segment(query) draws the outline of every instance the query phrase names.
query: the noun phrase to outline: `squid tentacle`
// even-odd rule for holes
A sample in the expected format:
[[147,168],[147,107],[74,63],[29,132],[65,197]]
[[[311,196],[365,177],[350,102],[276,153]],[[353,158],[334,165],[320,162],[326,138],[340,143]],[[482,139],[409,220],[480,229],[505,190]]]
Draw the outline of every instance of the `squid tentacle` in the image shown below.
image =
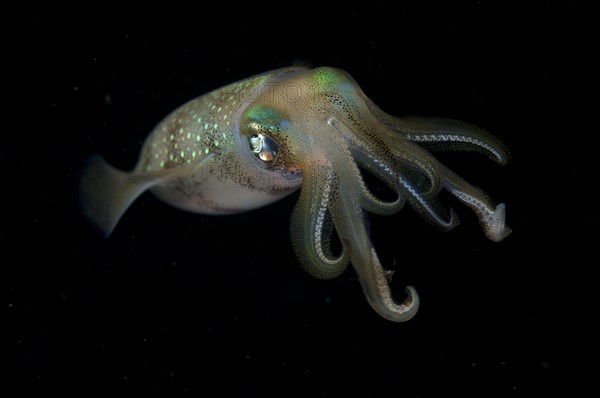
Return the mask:
[[394,131],[382,125],[381,130],[385,136],[392,153],[399,163],[408,166],[421,173],[426,177],[430,185],[428,189],[422,194],[427,197],[431,197],[438,193],[442,187],[441,183],[439,162],[430,153]]
[[397,117],[387,114],[363,94],[363,98],[370,112],[382,123],[393,130],[399,132],[408,140],[431,147],[437,150],[459,150],[480,152],[486,155],[501,165],[506,165],[510,157],[505,145],[497,138],[485,130],[474,125],[456,120],[443,118],[407,117]]
[[[353,155],[353,146],[347,139],[339,142],[340,147],[335,149],[339,152],[338,157],[340,155],[339,164],[343,164],[347,167],[350,167],[350,172],[355,178],[355,182],[358,186],[358,191],[361,197],[361,206],[366,210],[372,213],[383,215],[393,214],[399,211],[402,207],[404,202],[402,197],[398,196],[396,200],[392,202],[385,201],[378,198],[369,190],[363,179]],[[350,136],[350,130],[335,118],[330,116],[328,124],[340,132],[347,138]],[[368,167],[375,166],[372,168],[377,169],[376,174],[386,175],[385,166],[380,167],[372,163]],[[390,179],[384,177],[384,183]],[[391,188],[397,191],[396,187]]]
[[347,246],[342,242],[342,250],[338,257],[333,257],[330,247],[332,229],[331,220],[328,216],[327,211],[333,196],[337,178],[330,166],[326,168],[323,176],[322,171],[314,170],[310,173],[304,173],[305,177],[298,202],[292,214],[291,231],[292,240],[294,249],[302,265],[308,273],[320,279],[332,279],[342,274],[347,267],[350,258]]
[[400,185],[405,193],[411,206],[420,213],[426,215],[426,219],[434,226],[443,231],[448,231],[459,225],[459,219],[454,209],[450,207],[448,216],[441,214],[442,208],[438,203],[437,198],[428,198],[421,194],[408,179],[404,177],[400,177],[399,180]]
[[406,117],[399,120],[404,129],[399,131],[405,132],[405,137],[411,141],[430,146],[435,150],[458,150],[479,152],[486,155],[493,160],[502,165],[506,165],[509,160],[509,155],[503,143],[485,130],[471,124],[458,121],[452,119],[436,118],[410,117]]
[[356,272],[367,300],[373,309],[383,317],[391,321],[400,322],[409,320],[416,314],[419,306],[419,298],[415,289],[409,285],[406,289],[408,296],[403,302],[397,302],[393,296],[389,284],[390,272],[384,269],[380,262],[366,230],[360,205],[348,193],[352,187],[350,181],[345,181],[341,178],[340,196],[332,208],[333,220],[341,240],[347,242],[350,249],[350,261]]
[[396,302],[392,295],[389,285],[393,271],[384,270],[373,247],[370,253],[372,259],[372,263],[370,267],[354,267],[359,277],[363,291],[369,303],[380,315],[389,320],[397,322],[409,321],[417,312],[421,301],[415,288],[411,286],[406,286],[405,291],[408,297],[401,303]]
[[328,209],[325,214],[321,235],[322,242],[321,244],[322,250],[326,257],[330,258],[334,258],[336,257],[333,253],[331,246],[332,244],[333,236],[335,229],[331,215]]
[[[398,182],[398,174],[388,165],[384,161],[377,159],[373,156],[355,147],[350,147],[351,154],[358,166],[368,171],[377,177],[398,195],[396,201],[392,202],[383,202],[383,206],[376,206],[376,203],[372,202],[369,211],[376,214],[383,215],[393,214],[401,210],[404,205],[405,201],[404,197],[400,193],[400,188]],[[368,189],[365,185],[365,189],[368,190]]]
[[[442,231],[446,231],[450,230],[459,224],[459,218],[453,208],[449,208],[449,214],[442,214],[443,208],[437,199],[427,197],[426,193],[421,193],[407,177],[406,179],[406,173],[401,173],[402,177],[394,172],[387,166],[366,153],[355,148],[351,149],[354,158],[360,166],[366,169],[382,179],[389,187],[398,193],[399,197],[403,199],[407,197],[412,207],[419,212],[427,216],[426,218],[435,226]],[[377,212],[376,214],[389,214],[385,213]]]
[[451,170],[444,166],[444,177],[443,184],[444,188],[459,200],[474,211],[478,217],[483,230],[486,236],[491,240],[495,242],[499,242],[509,235],[513,231],[505,223],[505,204],[502,203],[496,206],[487,194],[471,185]]
[[[419,146],[406,139],[406,138],[374,119],[370,122],[375,123],[376,129],[361,125],[361,128],[370,134],[373,141],[377,136],[382,142],[382,147],[390,148],[387,163],[393,165],[394,161],[410,166],[427,177],[429,184],[429,189],[423,194],[429,197],[438,193],[442,189],[441,185],[440,172],[437,160],[428,152]],[[377,154],[384,151],[378,149],[364,140],[359,138],[352,130],[336,119],[332,118],[332,125],[340,131],[345,137],[350,138],[353,145],[362,149],[369,154]],[[378,157],[385,159],[384,153],[380,153]]]

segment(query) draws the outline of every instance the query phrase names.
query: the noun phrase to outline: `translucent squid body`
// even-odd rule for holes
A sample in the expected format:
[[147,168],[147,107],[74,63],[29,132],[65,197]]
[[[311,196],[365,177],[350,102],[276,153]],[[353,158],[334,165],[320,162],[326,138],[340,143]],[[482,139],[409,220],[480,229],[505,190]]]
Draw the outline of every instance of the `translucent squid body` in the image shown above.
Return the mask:
[[[440,205],[437,194],[444,189],[475,212],[487,237],[498,243],[511,232],[505,224],[505,204],[495,205],[488,197],[435,159],[427,149],[448,149],[481,152],[502,165],[507,163],[507,153],[499,140],[476,126],[452,120],[414,117],[399,118],[388,115],[370,101],[353,79],[342,70],[326,67],[319,68],[289,67],[254,76],[194,99],[175,110],[156,126],[144,143],[138,163],[132,173],[119,171],[97,156],[90,159],[82,174],[81,201],[84,212],[106,235],[110,234],[127,208],[143,191],[150,190],[165,202],[188,211],[205,214],[233,214],[265,206],[301,188],[299,200],[292,215],[291,232],[293,247],[303,267],[313,276],[324,280],[341,275],[350,262],[355,269],[368,302],[384,318],[397,322],[409,320],[418,311],[419,299],[414,287],[406,287],[407,296],[403,302],[396,301],[389,288],[391,273],[382,267],[365,226],[365,212],[387,215],[398,212],[406,202],[435,226],[446,231],[457,225],[456,214]],[[361,169],[370,172],[398,195],[393,201],[384,201],[370,192],[362,178]],[[340,253],[332,253],[331,242],[334,231],[342,244]]]

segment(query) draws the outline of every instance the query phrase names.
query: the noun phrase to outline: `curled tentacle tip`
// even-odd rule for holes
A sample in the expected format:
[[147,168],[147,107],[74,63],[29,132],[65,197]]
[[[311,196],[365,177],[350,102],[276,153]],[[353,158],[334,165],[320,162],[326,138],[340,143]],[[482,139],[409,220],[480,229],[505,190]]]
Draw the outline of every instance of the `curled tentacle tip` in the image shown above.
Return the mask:
[[450,210],[450,220],[448,230],[450,230],[454,228],[460,224],[460,219],[454,208],[451,207]]
[[500,203],[496,208],[489,218],[484,221],[484,231],[487,237],[491,240],[495,242],[500,242],[509,235],[513,231],[505,223],[506,212],[504,203]]
[[418,311],[420,303],[419,296],[416,290],[413,286],[408,286],[404,289],[408,296],[400,306],[402,308],[401,313],[401,319],[397,319],[397,321],[407,321],[414,317]]
[[439,222],[435,224],[434,225],[442,231],[447,232],[453,229],[460,224],[460,219],[454,208],[450,207],[449,212],[448,221],[442,220],[442,222]]
[[405,290],[408,296],[400,303],[396,302],[389,294],[389,289],[385,289],[388,293],[383,297],[376,298],[367,296],[368,299],[372,307],[383,317],[388,320],[395,322],[404,322],[413,318],[416,314],[418,312],[420,300],[415,288],[411,286],[407,286]]

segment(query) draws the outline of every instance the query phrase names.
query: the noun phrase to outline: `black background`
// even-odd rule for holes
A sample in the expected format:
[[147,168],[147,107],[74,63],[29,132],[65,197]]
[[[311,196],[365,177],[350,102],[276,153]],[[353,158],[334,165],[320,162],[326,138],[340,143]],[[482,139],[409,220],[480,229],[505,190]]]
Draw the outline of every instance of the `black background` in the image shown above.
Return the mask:
[[[4,12],[0,69],[4,103],[0,163],[3,209],[1,228],[2,360],[8,364],[0,390],[99,392],[185,392],[198,396],[230,395],[328,396],[352,393],[362,397],[493,396],[535,396],[563,389],[583,397],[599,392],[599,337],[597,255],[599,224],[594,189],[596,185],[599,23],[591,10],[574,1],[556,5],[510,5],[504,2],[398,2],[326,7],[323,3],[223,4],[211,12],[202,3],[114,5],[93,1],[69,7],[23,5]],[[408,323],[394,324],[379,317],[367,304],[353,270],[332,281],[315,280],[302,270],[291,249],[288,218],[298,194],[265,208],[236,216],[212,217],[179,212],[147,193],[135,202],[107,241],[94,234],[78,215],[75,188],[78,169],[86,157],[96,152],[121,169],[133,168],[143,139],[160,119],[185,101],[236,80],[297,62],[338,67],[347,70],[375,102],[391,114],[451,117],[483,126],[508,143],[513,162],[504,169],[482,157],[459,153],[439,155],[445,163],[507,207],[512,236],[497,245],[485,239],[473,214],[453,201],[463,223],[449,234],[434,230],[408,207],[396,216],[371,218],[372,238],[384,266],[397,270],[391,287],[400,298],[407,283],[415,286],[423,299],[419,314]]]

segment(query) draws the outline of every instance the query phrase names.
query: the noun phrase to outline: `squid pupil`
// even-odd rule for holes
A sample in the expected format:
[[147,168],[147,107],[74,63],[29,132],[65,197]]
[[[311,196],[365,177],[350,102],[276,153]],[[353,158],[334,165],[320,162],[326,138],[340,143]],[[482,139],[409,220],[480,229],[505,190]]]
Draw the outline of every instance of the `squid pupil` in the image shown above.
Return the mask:
[[262,134],[256,134],[250,137],[249,141],[251,149],[262,161],[266,162],[270,162],[274,161],[277,155],[278,150],[278,146],[276,142],[271,138]]

